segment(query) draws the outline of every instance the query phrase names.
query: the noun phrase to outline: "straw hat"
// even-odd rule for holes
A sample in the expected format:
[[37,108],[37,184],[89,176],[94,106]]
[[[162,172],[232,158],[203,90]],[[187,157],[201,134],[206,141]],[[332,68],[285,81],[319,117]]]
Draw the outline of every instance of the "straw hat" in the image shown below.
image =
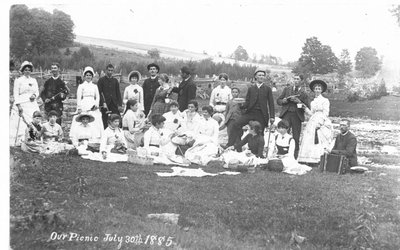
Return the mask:
[[75,119],[76,122],[81,122],[82,118],[84,117],[88,117],[89,119],[89,123],[94,121],[95,119],[93,116],[87,113],[82,113],[78,115]]
[[316,84],[320,84],[322,87],[322,93],[326,91],[327,90],[327,86],[326,82],[325,82],[321,80],[315,80],[311,81],[309,85],[310,89],[314,92],[314,87]]

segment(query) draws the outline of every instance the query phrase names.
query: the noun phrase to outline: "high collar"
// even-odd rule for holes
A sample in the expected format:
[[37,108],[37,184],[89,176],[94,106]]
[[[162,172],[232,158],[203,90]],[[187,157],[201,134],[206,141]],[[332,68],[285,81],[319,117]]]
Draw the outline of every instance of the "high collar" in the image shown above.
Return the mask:
[[348,134],[349,133],[349,129],[348,131],[345,132],[347,133],[342,134],[344,133],[339,133],[343,136],[344,136]]
[[150,79],[155,80],[153,79],[157,78],[157,75],[155,76],[150,76]]

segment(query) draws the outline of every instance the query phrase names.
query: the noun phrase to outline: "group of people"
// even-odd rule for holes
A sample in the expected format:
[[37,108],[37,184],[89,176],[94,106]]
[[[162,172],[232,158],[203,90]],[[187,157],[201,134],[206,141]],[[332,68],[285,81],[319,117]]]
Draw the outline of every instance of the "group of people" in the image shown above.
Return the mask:
[[[79,85],[77,91],[77,111],[71,123],[70,138],[73,145],[83,154],[99,144],[98,150],[105,159],[112,153],[125,153],[127,149],[145,148],[149,155],[155,156],[180,154],[193,163],[204,165],[219,155],[228,162],[239,158],[242,163],[262,163],[273,157],[281,159],[286,172],[303,172],[311,169],[303,164],[316,165],[325,152],[345,155],[353,165],[357,165],[356,146],[357,142],[354,135],[349,132],[349,120],[340,123],[341,131],[332,149],[333,131],[329,115],[329,100],[321,94],[327,90],[327,84],[321,80],[314,80],[308,85],[316,96],[310,104],[303,77],[299,75],[294,76],[294,85],[286,87],[277,100],[277,104],[281,106],[280,120],[277,124],[277,134],[271,136],[271,127],[275,126],[275,107],[271,87],[265,83],[267,71],[258,68],[254,74],[254,83],[248,87],[246,97],[240,98],[240,89],[236,87],[230,88],[227,84],[229,77],[224,72],[217,77],[219,85],[212,91],[209,104],[202,107],[200,112],[196,99],[196,88],[190,68],[185,66],[181,68],[182,81],[177,85],[171,83],[167,74],[159,73],[160,67],[154,63],[147,66],[150,76],[140,86],[141,74],[137,71],[129,72],[128,79],[130,84],[121,95],[119,81],[113,76],[114,65],[108,64],[105,75],[98,80],[97,84],[93,83],[94,71],[92,67],[86,67],[83,72],[84,82]],[[37,82],[30,74],[34,68],[31,62],[23,62],[20,68],[22,76],[14,81],[14,102],[10,117],[10,146],[21,146],[24,151],[39,152],[43,141],[61,141],[63,133],[61,127],[63,106],[62,102],[69,93],[69,89],[60,77],[60,66],[57,62],[51,65],[52,77],[47,80],[40,95]],[[50,122],[40,125],[41,115],[37,101],[39,97],[43,100],[45,113]],[[226,129],[228,137],[228,144],[221,144],[219,139],[220,131]],[[306,116],[310,116],[304,131],[300,142],[301,128]],[[177,101],[171,97],[171,93],[177,93]],[[248,125],[248,132],[244,135],[242,129]]]

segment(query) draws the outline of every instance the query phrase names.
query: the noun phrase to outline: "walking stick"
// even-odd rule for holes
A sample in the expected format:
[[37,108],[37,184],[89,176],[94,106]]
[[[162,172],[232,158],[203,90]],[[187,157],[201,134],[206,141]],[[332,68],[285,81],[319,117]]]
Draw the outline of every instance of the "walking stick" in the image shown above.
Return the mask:
[[273,126],[272,124],[269,128],[268,137],[267,141],[268,145],[266,154],[266,158],[268,158],[268,154],[270,149],[270,142],[271,128]]

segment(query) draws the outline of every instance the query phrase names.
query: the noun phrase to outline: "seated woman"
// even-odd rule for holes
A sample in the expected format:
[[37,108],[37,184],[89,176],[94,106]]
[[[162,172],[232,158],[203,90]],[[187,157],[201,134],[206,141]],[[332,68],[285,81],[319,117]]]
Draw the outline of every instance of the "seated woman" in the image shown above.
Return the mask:
[[96,134],[95,130],[93,127],[92,123],[95,119],[91,114],[84,112],[76,116],[75,120],[77,123],[76,129],[70,133],[70,137],[73,145],[78,149],[78,155],[89,154],[87,153],[89,143],[94,150],[98,150],[99,144],[99,139]]
[[104,131],[100,144],[100,151],[103,157],[103,159],[106,159],[108,154],[111,152],[112,153],[124,153],[127,144],[122,129],[119,128],[120,120],[120,116],[117,114],[111,114],[108,119],[108,126]]
[[[232,146],[227,148],[221,157],[225,162],[225,167],[227,167],[229,163],[233,163],[234,162],[239,164],[248,165],[256,165],[268,163],[268,159],[264,159],[263,153],[264,147],[265,141],[264,143],[264,138],[261,134],[261,124],[257,121],[250,121],[248,127],[248,133],[243,138],[240,142],[236,143],[234,147]],[[247,145],[247,150],[242,151],[244,145]],[[238,152],[231,151],[233,148]]]
[[201,165],[206,165],[218,153],[218,143],[219,125],[217,121],[211,117],[213,113],[213,108],[210,106],[205,106],[202,108],[203,114],[203,119],[201,119],[199,124],[198,133],[194,137],[194,143],[192,147],[188,149],[185,153],[185,158],[194,163]]
[[171,142],[170,137],[173,135],[163,129],[165,120],[166,120],[162,115],[158,114],[152,116],[152,122],[151,120],[152,126],[144,134],[143,141],[144,139],[144,144],[143,148],[147,150],[148,155],[158,156],[162,154],[168,154],[166,155],[174,154],[176,147]]
[[300,164],[296,161],[294,157],[295,143],[293,137],[287,133],[289,126],[289,122],[283,119],[279,122],[277,126],[278,134],[276,135],[275,142],[276,147],[274,152],[276,159],[269,159],[272,161],[267,164],[273,164],[274,161],[281,161],[283,165],[283,172],[290,174],[302,175],[311,170],[311,167],[304,165]]
[[184,120],[183,112],[182,114],[179,110],[179,105],[176,101],[172,101],[169,106],[170,110],[170,111],[164,114],[163,115],[166,120],[165,121],[164,128],[173,132],[177,131],[177,129],[181,128]]
[[189,137],[193,138],[196,133],[197,135],[200,125],[200,123],[202,119],[198,112],[198,105],[197,101],[191,99],[188,103],[188,109],[183,111],[183,122],[181,128],[178,129],[178,135],[185,135]]
[[25,139],[22,143],[21,145],[21,149],[26,152],[40,153],[41,151],[42,145],[41,136],[42,138],[41,131],[42,127],[40,123],[41,123],[42,115],[40,111],[35,111],[33,114],[33,118],[31,123],[29,124],[28,125],[25,131]]
[[125,112],[123,116],[122,124],[122,128],[124,132],[125,139],[127,143],[127,147],[132,149],[136,149],[140,144],[140,142],[144,135],[143,130],[147,125],[146,125],[144,117],[140,117],[139,103],[134,99],[129,99],[126,104],[126,108]]
[[61,127],[56,121],[58,118],[58,113],[53,110],[48,113],[48,122],[42,125],[42,133],[44,143],[61,141],[63,137],[63,132]]

